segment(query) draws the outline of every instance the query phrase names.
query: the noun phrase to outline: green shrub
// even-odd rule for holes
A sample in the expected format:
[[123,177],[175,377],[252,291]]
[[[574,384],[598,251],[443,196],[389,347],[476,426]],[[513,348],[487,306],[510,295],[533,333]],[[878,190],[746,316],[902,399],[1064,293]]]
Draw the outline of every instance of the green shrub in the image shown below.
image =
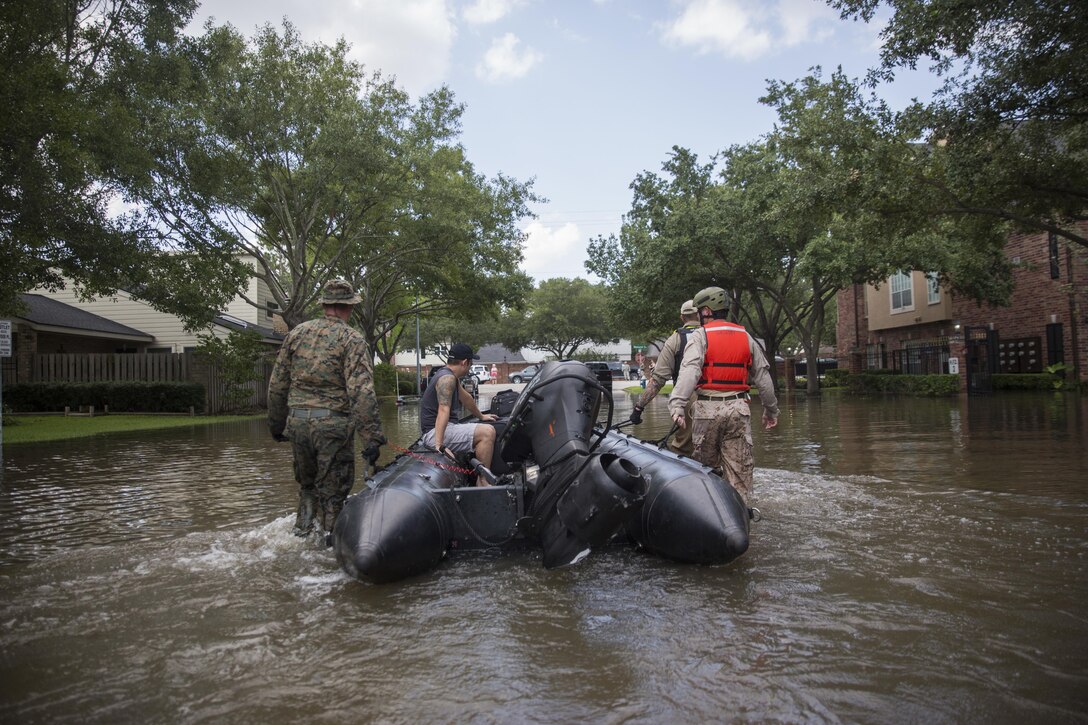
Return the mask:
[[958,375],[891,375],[881,371],[867,371],[859,374],[847,374],[843,380],[850,393],[861,394],[886,393],[915,395],[933,397],[959,394],[960,384]]
[[826,371],[823,382],[828,387],[840,387],[846,385],[846,379],[850,374],[848,370],[836,368],[833,368]]
[[113,382],[79,383],[55,382],[51,383],[19,383],[4,386],[3,394],[4,402],[17,412],[45,412],[62,411],[66,406],[76,411],[82,406],[93,406],[99,411],[108,406],[111,412],[188,412],[190,407],[203,413],[205,402],[205,389],[200,383],[170,382]]
[[388,396],[396,394],[396,371],[393,365],[386,363],[379,363],[374,366],[373,375],[375,394],[381,396]]
[[1006,373],[1002,374],[992,374],[991,383],[994,390],[1046,390],[1051,391],[1055,389],[1055,382],[1061,380],[1057,376],[1049,373]]

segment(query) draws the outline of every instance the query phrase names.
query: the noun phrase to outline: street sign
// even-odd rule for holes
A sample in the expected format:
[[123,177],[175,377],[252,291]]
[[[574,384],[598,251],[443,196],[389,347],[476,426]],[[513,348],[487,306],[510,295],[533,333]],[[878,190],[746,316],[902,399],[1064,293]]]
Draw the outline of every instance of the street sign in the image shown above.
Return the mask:
[[12,325],[11,321],[4,320],[0,322],[0,357],[12,357],[12,348],[11,333]]

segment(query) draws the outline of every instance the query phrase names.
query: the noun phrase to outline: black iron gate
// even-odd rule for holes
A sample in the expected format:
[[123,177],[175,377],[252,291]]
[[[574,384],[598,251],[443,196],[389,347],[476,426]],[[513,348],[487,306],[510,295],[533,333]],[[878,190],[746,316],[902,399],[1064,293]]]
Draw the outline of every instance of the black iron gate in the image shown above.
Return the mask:
[[968,326],[965,330],[967,386],[969,395],[988,394],[992,392],[992,382],[991,377],[997,366],[998,335],[996,331],[980,327],[972,328]]

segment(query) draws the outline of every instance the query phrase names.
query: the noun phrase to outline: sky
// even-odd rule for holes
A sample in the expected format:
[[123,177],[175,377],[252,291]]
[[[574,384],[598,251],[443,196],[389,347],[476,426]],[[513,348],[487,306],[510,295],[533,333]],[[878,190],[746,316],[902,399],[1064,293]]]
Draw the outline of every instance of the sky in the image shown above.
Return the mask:
[[[217,24],[229,23],[250,37],[258,26],[288,18],[306,41],[332,43],[342,36],[352,46],[351,57],[395,80],[414,99],[445,85],[465,107],[460,141],[478,172],[492,178],[500,172],[521,181],[534,180],[534,191],[549,201],[531,207],[537,216],[519,224],[527,234],[524,270],[537,281],[562,276],[598,280],[584,267],[588,240],[618,233],[632,199],[630,184],[641,171],[659,172],[674,145],[690,149],[703,159],[730,146],[755,141],[773,129],[775,113],[758,102],[770,79],[790,81],[805,77],[813,66],[822,66],[826,76],[840,65],[849,77],[860,78],[879,61],[881,20],[864,23],[843,20],[821,0],[204,0],[189,29],[197,33],[210,17]],[[929,98],[939,80],[922,70],[877,89],[892,108],[901,108],[914,97]]]

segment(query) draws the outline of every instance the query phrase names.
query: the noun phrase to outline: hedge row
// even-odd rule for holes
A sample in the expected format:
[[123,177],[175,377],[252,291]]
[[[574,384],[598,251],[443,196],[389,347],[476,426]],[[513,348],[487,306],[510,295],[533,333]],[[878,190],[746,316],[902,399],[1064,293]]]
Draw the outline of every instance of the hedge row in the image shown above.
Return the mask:
[[1052,390],[1059,389],[1064,385],[1069,385],[1062,378],[1050,373],[1031,373],[1007,374],[992,374],[991,383],[994,390]]
[[959,375],[906,375],[879,373],[874,371],[846,375],[843,381],[849,392],[857,394],[890,393],[897,393],[931,397],[957,395],[960,391]]
[[108,406],[111,412],[188,412],[191,407],[199,412],[203,412],[205,403],[205,389],[200,383],[164,382],[149,383],[141,382],[115,382],[75,383],[56,382],[52,383],[20,383],[5,385],[3,389],[3,403],[14,412],[39,412],[62,411],[66,407],[77,409],[81,406],[94,406],[98,411]]

